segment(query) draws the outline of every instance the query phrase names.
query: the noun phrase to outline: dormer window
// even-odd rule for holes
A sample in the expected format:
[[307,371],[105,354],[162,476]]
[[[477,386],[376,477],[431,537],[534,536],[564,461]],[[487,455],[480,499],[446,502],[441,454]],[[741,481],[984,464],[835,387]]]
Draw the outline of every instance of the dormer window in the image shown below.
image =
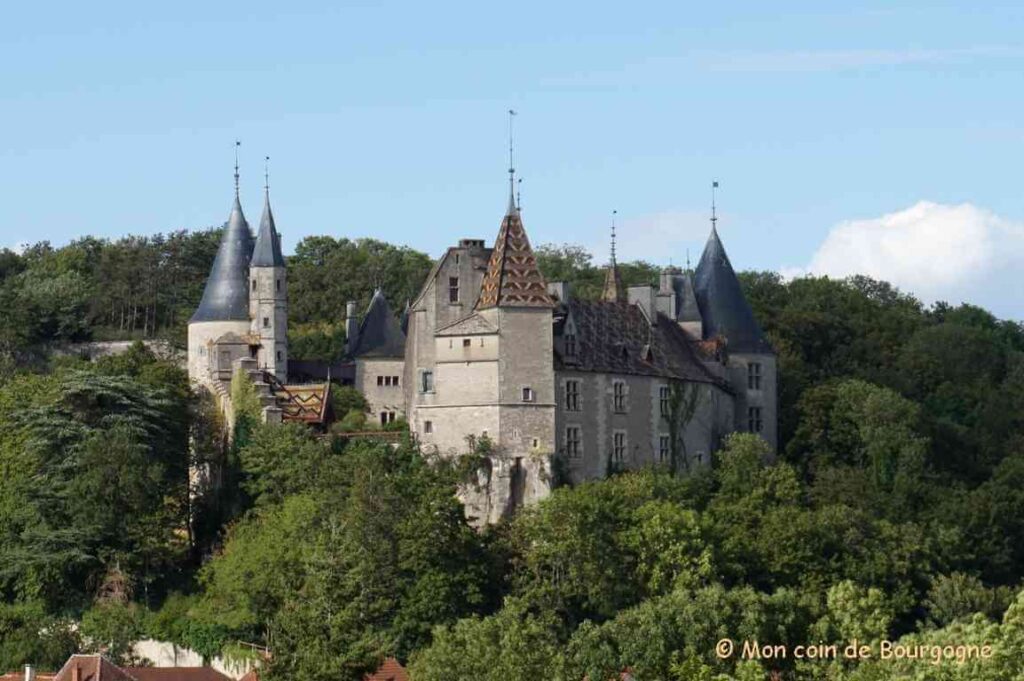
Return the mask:
[[564,335],[564,346],[566,357],[575,357],[577,352],[576,336],[572,333],[568,333]]

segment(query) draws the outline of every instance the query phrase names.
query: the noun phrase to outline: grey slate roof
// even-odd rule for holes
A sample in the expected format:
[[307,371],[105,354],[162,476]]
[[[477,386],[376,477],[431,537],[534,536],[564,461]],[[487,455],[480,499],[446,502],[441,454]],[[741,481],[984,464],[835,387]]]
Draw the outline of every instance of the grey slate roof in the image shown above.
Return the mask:
[[676,316],[679,321],[690,322],[702,321],[701,314],[696,297],[693,280],[693,272],[686,271],[673,277],[672,281],[673,289],[676,295],[677,307]]
[[715,228],[713,228],[695,273],[694,282],[695,295],[703,318],[705,339],[724,336],[729,351],[747,353],[774,353],[745,298],[738,280]]
[[265,202],[259,230],[256,240],[251,262],[251,267],[284,267],[285,263],[280,246],[280,236],[277,231],[269,200],[269,191],[265,195]]
[[248,270],[253,247],[252,237],[236,194],[229,219],[225,226],[220,245],[204,290],[201,302],[189,322],[249,320]]
[[[675,321],[660,313],[653,327],[637,304],[573,299],[559,307],[557,315],[570,314],[576,329],[576,355],[569,357],[555,353],[555,370],[567,370],[653,376],[724,385],[723,381],[709,372],[695,354],[688,338]],[[555,326],[556,335],[564,334],[564,322]]]
[[358,342],[352,357],[377,358],[404,358],[406,338],[399,321],[392,312],[381,290],[377,289],[374,294],[359,328]]

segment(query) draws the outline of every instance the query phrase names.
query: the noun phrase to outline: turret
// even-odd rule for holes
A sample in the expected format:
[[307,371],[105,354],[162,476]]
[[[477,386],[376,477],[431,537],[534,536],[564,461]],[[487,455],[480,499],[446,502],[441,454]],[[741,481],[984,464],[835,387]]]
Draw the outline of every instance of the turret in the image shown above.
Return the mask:
[[286,268],[280,245],[280,236],[277,231],[269,199],[269,185],[265,189],[265,202],[259,230],[253,251],[249,273],[250,287],[249,311],[252,334],[259,339],[258,366],[273,374],[282,382],[287,380],[288,349],[287,344],[287,279]]
[[242,344],[250,329],[248,283],[249,264],[253,248],[252,236],[241,207],[238,190],[236,165],[236,191],[230,215],[225,225],[220,244],[199,305],[188,324],[188,366],[191,379],[208,386],[213,384],[213,372],[229,372],[233,356],[222,356],[214,351],[214,342],[230,333],[235,340],[235,345]]
[[758,323],[743,293],[740,282],[732,267],[714,223],[711,233],[692,281],[696,309],[687,314],[688,302],[681,302],[682,325],[693,324],[692,333],[700,320],[703,339],[724,341],[726,374],[737,396],[735,412],[735,429],[759,434],[775,449],[777,442],[777,363],[775,353]]

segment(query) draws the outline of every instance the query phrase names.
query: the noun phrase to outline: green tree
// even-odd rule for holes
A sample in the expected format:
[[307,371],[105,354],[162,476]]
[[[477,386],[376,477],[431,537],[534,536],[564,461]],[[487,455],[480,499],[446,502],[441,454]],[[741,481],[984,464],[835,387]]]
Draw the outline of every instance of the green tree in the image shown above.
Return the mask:
[[462,506],[454,497],[456,480],[450,467],[427,464],[413,447],[361,442],[351,444],[346,453],[346,475],[333,501],[328,504],[321,526],[305,552],[304,578],[296,594],[285,602],[277,619],[272,675],[313,679],[360,678],[382,655],[391,654],[404,658],[430,640],[432,628],[487,607],[491,593],[489,569],[480,536],[467,524]]

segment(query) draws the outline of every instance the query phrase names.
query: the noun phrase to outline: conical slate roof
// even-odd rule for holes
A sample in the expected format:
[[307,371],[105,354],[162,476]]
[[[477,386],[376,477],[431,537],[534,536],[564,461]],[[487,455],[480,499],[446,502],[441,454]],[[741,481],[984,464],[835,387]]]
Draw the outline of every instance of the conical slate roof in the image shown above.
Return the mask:
[[269,200],[269,191],[265,195],[265,202],[259,230],[256,240],[251,262],[251,267],[284,267],[285,264],[280,245],[280,236],[277,231]]
[[392,312],[381,290],[377,289],[374,293],[365,315],[360,325],[357,345],[351,356],[356,357],[403,358],[405,351],[405,342],[406,338],[399,321]]
[[694,292],[703,318],[705,339],[720,336],[726,337],[729,351],[747,353],[773,353],[742,292],[741,286],[714,226],[696,271],[694,279]]
[[485,309],[495,307],[554,307],[554,302],[546,290],[546,282],[538,267],[522,222],[519,210],[515,206],[510,193],[509,206],[500,228],[481,286],[482,290],[475,309]]
[[672,282],[677,301],[677,321],[693,322],[702,320],[694,289],[693,272],[688,270],[679,275],[674,277]]
[[248,270],[253,247],[252,237],[236,192],[234,202],[229,219],[225,226],[220,245],[199,306],[189,322],[248,320]]

